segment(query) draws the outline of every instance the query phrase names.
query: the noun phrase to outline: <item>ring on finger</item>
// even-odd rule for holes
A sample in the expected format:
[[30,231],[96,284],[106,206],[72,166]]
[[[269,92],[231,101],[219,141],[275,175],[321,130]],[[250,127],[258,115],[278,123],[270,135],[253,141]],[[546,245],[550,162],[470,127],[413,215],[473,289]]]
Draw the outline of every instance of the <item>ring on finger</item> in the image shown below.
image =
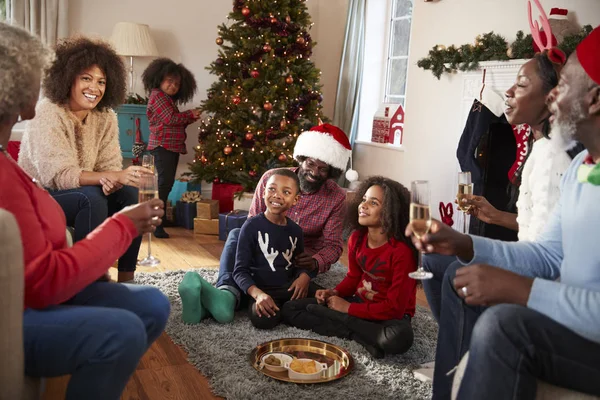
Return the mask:
[[468,295],[468,291],[466,286],[465,286],[461,288],[461,290],[465,297],[469,296]]

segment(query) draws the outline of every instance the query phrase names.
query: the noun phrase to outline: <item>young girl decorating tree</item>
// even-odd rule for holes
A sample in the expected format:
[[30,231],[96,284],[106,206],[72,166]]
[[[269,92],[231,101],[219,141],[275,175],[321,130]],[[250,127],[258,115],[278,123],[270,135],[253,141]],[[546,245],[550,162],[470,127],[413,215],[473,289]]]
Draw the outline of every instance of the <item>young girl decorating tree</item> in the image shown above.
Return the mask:
[[[197,87],[193,74],[181,64],[177,64],[168,58],[158,58],[151,63],[143,73],[142,80],[146,91],[150,93],[147,111],[150,133],[148,148],[154,156],[156,170],[158,174],[159,198],[166,204],[168,195],[173,186],[180,154],[186,154],[186,127],[197,120],[200,116],[200,111],[195,109],[183,112],[179,112],[177,105],[186,103],[192,100]],[[155,236],[159,238],[169,238],[162,225],[155,230]]]
[[409,239],[403,234],[409,221],[410,193],[404,186],[392,180],[378,176],[371,177],[360,185],[354,201],[348,206],[347,225],[354,230],[348,241],[349,267],[346,277],[333,289],[317,290],[315,297],[287,302],[282,307],[282,317],[287,324],[324,335],[351,339],[363,345],[370,354],[378,359],[386,354],[402,354],[411,347],[413,340],[411,321],[415,311],[416,295],[416,281],[408,277],[408,273],[416,269],[416,251]]

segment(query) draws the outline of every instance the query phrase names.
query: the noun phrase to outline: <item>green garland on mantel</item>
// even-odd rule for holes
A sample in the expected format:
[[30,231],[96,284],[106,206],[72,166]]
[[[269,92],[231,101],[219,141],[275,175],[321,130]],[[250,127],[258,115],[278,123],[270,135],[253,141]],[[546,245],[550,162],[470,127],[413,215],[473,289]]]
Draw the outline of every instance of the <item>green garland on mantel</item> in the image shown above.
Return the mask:
[[[426,70],[431,70],[434,76],[439,79],[443,73],[453,73],[459,71],[477,70],[481,61],[505,61],[511,59],[528,59],[534,56],[532,34],[525,35],[522,30],[516,33],[516,39],[510,46],[503,36],[490,32],[476,37],[475,44],[464,44],[459,47],[453,46],[436,45],[430,50],[428,56],[419,60],[416,65]],[[579,32],[565,37],[558,47],[568,56],[574,51],[576,47],[593,29],[591,25],[585,25]]]

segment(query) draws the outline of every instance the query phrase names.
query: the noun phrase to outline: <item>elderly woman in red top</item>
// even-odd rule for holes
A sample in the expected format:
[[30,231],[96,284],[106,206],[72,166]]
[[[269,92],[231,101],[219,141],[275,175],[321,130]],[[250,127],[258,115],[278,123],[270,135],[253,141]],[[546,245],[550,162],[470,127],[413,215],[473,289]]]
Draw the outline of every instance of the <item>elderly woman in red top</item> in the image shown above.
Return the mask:
[[162,203],[159,199],[126,208],[108,218],[86,237],[67,248],[65,215],[58,203],[9,157],[5,149],[13,126],[19,118],[29,120],[35,117],[42,70],[49,64],[52,54],[39,40],[20,28],[0,23],[0,139],[0,207],[13,214],[20,229],[23,244],[25,269],[23,327],[25,362],[25,373],[30,376],[49,377],[71,374],[66,399],[118,399],[143,354],[164,329],[170,310],[169,301],[157,288],[96,281],[131,244],[133,239],[144,233],[153,231],[163,214]]

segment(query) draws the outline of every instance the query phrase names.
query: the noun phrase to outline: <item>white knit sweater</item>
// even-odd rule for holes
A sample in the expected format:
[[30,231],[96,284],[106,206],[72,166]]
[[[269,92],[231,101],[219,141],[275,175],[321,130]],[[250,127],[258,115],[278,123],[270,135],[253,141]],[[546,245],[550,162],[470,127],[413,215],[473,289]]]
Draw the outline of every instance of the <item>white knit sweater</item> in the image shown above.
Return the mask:
[[523,170],[519,196],[517,203],[518,214],[517,221],[519,226],[518,237],[520,241],[535,241],[541,232],[560,196],[559,186],[563,174],[570,165],[572,160],[566,152],[557,148],[547,138],[542,138],[535,141],[531,153],[527,159]]
[[19,156],[19,163],[26,172],[36,179],[45,187],[52,190],[62,190],[80,187],[79,180],[82,171],[98,172],[105,171],[121,171],[123,161],[119,141],[119,134],[116,114],[110,110],[102,112],[95,110],[90,112],[83,123],[76,118],[68,109],[63,106],[52,103],[47,99],[42,99],[36,107],[36,117],[27,124],[21,145]]

